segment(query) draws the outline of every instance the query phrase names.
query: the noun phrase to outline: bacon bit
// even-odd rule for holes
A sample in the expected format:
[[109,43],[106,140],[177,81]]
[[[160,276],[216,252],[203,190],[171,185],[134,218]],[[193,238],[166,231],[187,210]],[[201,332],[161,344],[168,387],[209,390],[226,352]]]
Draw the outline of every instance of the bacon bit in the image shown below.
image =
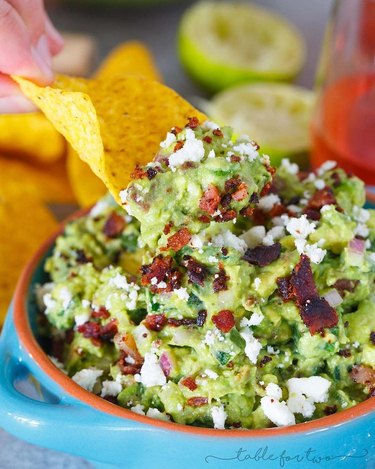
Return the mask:
[[189,230],[185,227],[184,227],[168,238],[167,243],[167,248],[176,251],[176,252],[183,248],[186,244],[188,244],[191,239],[191,234]]
[[235,155],[231,155],[230,157],[230,161],[233,163],[237,163],[241,161],[241,158],[239,156]]
[[207,275],[207,269],[199,263],[191,256],[184,255],[182,264],[186,267],[189,280],[193,283],[199,285],[203,287],[205,279]]
[[247,185],[246,184],[242,182],[238,188],[232,195],[233,199],[238,202],[243,200],[247,197],[248,197]]
[[101,306],[98,311],[91,310],[91,317],[94,318],[99,318],[106,319],[110,317],[110,314],[108,310],[103,306]]
[[227,180],[225,183],[224,188],[226,192],[232,192],[236,190],[241,184],[242,183],[240,178],[237,176]]
[[261,197],[268,195],[271,190],[273,184],[272,181],[271,181],[266,184],[265,185],[261,191],[260,194]]
[[223,256],[227,256],[228,254],[228,249],[224,247],[222,247],[221,250],[221,252]]
[[323,411],[326,416],[328,416],[336,413],[337,411],[337,406],[335,405],[331,406],[326,406]]
[[145,321],[145,325],[149,330],[156,331],[161,331],[167,323],[167,319],[165,315],[163,314],[150,314],[146,316]]
[[192,318],[184,318],[180,319],[174,318],[168,318],[167,323],[168,325],[172,327],[189,326],[196,325],[196,319]]
[[240,214],[244,217],[247,218],[251,218],[254,212],[254,208],[249,205],[240,210]]
[[112,212],[106,222],[103,228],[103,232],[106,236],[110,238],[114,238],[118,236],[123,230],[126,224],[124,217],[120,215],[115,212]]
[[200,310],[198,313],[196,321],[197,326],[202,328],[205,323],[207,316],[207,311],[205,310]]
[[225,333],[229,332],[234,326],[235,322],[233,314],[230,310],[222,310],[212,317],[212,321],[218,329]]
[[306,171],[300,171],[297,176],[298,176],[299,181],[303,182],[309,175],[310,173]]
[[237,212],[234,210],[222,210],[221,213],[214,218],[214,221],[217,222],[221,223],[222,222],[226,222],[232,220],[237,217]]
[[347,358],[351,357],[351,351],[348,349],[343,349],[338,351],[338,355],[343,357]]
[[268,363],[272,361],[272,357],[265,355],[261,360],[259,363],[259,367],[262,368]]
[[232,200],[232,195],[228,193],[221,198],[221,205],[223,208],[227,208],[230,204]]
[[322,331],[324,328],[328,328],[336,326],[338,322],[338,317],[336,312],[328,303],[325,298],[320,298],[317,290],[314,279],[309,258],[305,255],[301,255],[300,261],[296,266],[293,271],[290,282],[292,286],[297,305],[299,307],[302,320],[309,329],[311,334]]
[[370,340],[373,345],[375,345],[375,331],[371,331],[370,336]]
[[198,219],[200,222],[205,223],[210,223],[211,220],[209,219],[211,218],[205,215],[201,215],[203,216],[199,216]]
[[200,124],[199,120],[198,118],[194,116],[195,117],[188,117],[188,122],[187,127],[191,127],[189,128],[193,129],[197,128]]
[[198,407],[203,406],[208,404],[208,398],[204,397],[192,397],[187,400],[187,405],[194,407]]
[[165,226],[163,230],[163,233],[166,235],[170,233],[172,226],[173,228],[174,223],[172,221],[165,225]]
[[197,389],[197,387],[198,387],[194,378],[189,376],[187,376],[180,380],[181,385],[185,386],[186,387],[191,391],[193,391]]
[[182,128],[181,128],[177,126],[176,126],[171,129],[171,133],[175,135],[175,136],[182,131]]
[[214,129],[213,131],[213,135],[217,136],[218,137],[223,137],[223,134],[221,130],[219,129]]
[[173,152],[177,152],[179,150],[183,148],[184,144],[184,142],[182,141],[177,141],[177,142],[174,147],[173,150]]
[[340,175],[336,172],[332,173],[331,175],[333,182],[332,186],[335,187],[335,188],[341,185],[341,179]]
[[100,335],[100,339],[104,340],[105,341],[111,341],[118,332],[117,321],[118,320],[114,319],[102,326],[101,325]]
[[258,204],[260,199],[258,194],[257,193],[253,193],[250,197],[250,203],[254,204]]
[[210,144],[212,143],[212,137],[208,136],[204,136],[202,140],[207,143]]
[[339,291],[340,295],[343,296],[345,292],[353,292],[359,284],[359,280],[339,279],[338,279],[332,287]]
[[[122,335],[118,333],[114,338],[115,343],[121,352],[121,357],[124,358],[128,356],[132,357],[135,362],[135,365],[142,365],[144,361],[137,348],[134,338],[131,334],[126,334]],[[125,361],[126,365],[129,365],[126,363]]]
[[291,301],[294,297],[294,295],[292,286],[290,282],[291,278],[291,276],[286,277],[282,278],[277,278],[276,282],[278,286],[278,292],[282,298],[284,302]]
[[90,321],[78,326],[77,330],[80,334],[81,332],[85,338],[88,338],[96,341],[94,345],[100,345],[100,340],[98,343],[98,339],[102,340],[107,341],[111,340],[118,332],[117,327],[115,319],[106,324],[107,325],[102,326],[96,322]]
[[351,378],[357,383],[362,384],[372,389],[375,387],[375,370],[372,368],[363,365],[359,365],[354,367],[350,373]]
[[259,245],[252,249],[250,248],[244,253],[243,259],[253,265],[256,265],[260,267],[264,267],[270,264],[279,258],[281,253],[281,243],[276,243],[271,246],[267,246]]
[[148,167],[146,171],[148,179],[151,180],[158,174],[158,172],[155,168],[151,167]]
[[199,204],[199,208],[203,211],[211,215],[216,211],[219,205],[220,201],[220,195],[219,191],[217,187],[211,184],[210,184],[200,200]]
[[131,179],[142,179],[146,177],[147,177],[147,173],[137,164],[134,170],[131,174]]
[[319,221],[321,217],[321,215],[320,211],[312,209],[307,207],[306,209],[305,207],[304,213],[307,217],[309,219],[315,221]]
[[151,283],[151,279],[155,277],[158,283],[164,280],[167,275],[171,270],[172,266],[172,257],[168,256],[164,257],[162,255],[158,255],[158,256],[154,258],[151,264],[142,266],[141,269],[143,275],[142,276],[141,282],[143,286],[149,285]]
[[227,283],[230,278],[230,277],[226,275],[226,272],[224,268],[220,268],[219,272],[214,275],[213,288],[213,289],[215,293],[229,289],[228,288]]
[[83,249],[78,249],[74,252],[76,252],[76,262],[79,264],[85,264],[92,261],[92,257],[91,256],[87,256]]
[[[272,177],[275,174],[276,170],[276,168],[268,164],[265,165],[267,171],[271,174]],[[259,145],[258,148],[259,150]]]
[[323,206],[328,205],[336,205],[339,211],[343,210],[338,206],[337,201],[331,188],[326,185],[323,189],[316,191],[310,199],[305,209],[304,213],[310,218],[317,221],[320,220],[321,216],[320,211]]

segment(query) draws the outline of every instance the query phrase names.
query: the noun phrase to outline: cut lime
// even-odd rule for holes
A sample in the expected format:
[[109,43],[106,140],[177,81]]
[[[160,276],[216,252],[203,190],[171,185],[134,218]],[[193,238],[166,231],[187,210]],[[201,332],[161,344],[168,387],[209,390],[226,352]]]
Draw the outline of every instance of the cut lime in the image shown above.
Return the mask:
[[178,51],[181,62],[194,79],[207,89],[215,92],[241,82],[250,81],[278,81],[289,80],[295,77],[304,62],[305,52],[304,41],[299,31],[282,17],[265,9],[257,7],[249,3],[242,3],[203,1],[196,4],[184,13],[179,27],[178,42]]
[[307,162],[307,152],[310,146],[309,135],[309,128],[314,102],[314,93],[310,90],[292,85],[276,83],[256,83],[237,86],[221,92],[205,105],[205,110],[212,119],[222,125],[224,124],[232,126],[237,134],[246,134],[259,143],[263,152],[269,155],[273,164],[278,165],[283,157],[288,157],[303,165]]

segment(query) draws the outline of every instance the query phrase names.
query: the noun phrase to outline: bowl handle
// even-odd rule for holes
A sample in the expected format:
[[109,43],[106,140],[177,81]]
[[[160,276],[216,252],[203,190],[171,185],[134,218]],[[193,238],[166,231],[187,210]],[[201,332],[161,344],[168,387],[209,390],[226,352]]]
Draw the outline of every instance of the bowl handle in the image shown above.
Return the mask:
[[[0,339],[0,427],[20,438],[39,445],[64,451],[68,447],[70,452],[83,455],[77,435],[85,431],[85,439],[95,441],[101,427],[114,427],[123,431],[139,430],[142,425],[134,421],[115,417],[95,409],[86,404],[63,392],[60,386],[37,366],[20,342],[13,324],[13,313],[11,307]],[[27,374],[34,383],[34,393],[41,397],[26,395],[19,389],[19,384]]]

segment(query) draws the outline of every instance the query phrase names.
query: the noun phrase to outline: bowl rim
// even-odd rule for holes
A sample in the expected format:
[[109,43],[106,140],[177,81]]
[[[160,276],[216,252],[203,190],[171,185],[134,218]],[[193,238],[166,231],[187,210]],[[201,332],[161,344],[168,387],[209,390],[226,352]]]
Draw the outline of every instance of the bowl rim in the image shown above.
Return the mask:
[[116,417],[134,421],[141,424],[155,427],[161,430],[186,433],[193,435],[198,435],[207,437],[252,438],[277,437],[322,431],[330,427],[337,427],[375,411],[375,397],[371,397],[353,407],[325,417],[289,426],[255,429],[227,429],[223,430],[211,428],[197,427],[171,422],[162,421],[138,414],[106,400],[82,388],[55,366],[41,347],[32,333],[27,308],[27,299],[31,281],[37,268],[48,251],[53,245],[57,237],[62,234],[67,223],[87,213],[89,209],[82,209],[75,212],[61,223],[59,227],[40,247],[25,267],[16,286],[14,297],[13,319],[15,329],[21,344],[36,364],[70,396],[97,410]]

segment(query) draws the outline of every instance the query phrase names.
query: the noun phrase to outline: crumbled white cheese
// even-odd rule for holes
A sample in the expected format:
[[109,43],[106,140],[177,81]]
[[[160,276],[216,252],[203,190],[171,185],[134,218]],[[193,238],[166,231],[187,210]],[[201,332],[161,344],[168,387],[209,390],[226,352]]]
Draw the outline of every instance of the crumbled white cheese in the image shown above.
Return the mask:
[[83,307],[86,308],[90,308],[91,306],[91,305],[90,301],[86,300],[87,299],[83,299],[82,302],[81,301]]
[[204,238],[201,236],[197,235],[193,235],[191,238],[190,243],[191,246],[198,249],[202,248],[204,245]]
[[289,397],[287,401],[287,405],[291,412],[295,413],[299,413],[303,415],[303,417],[308,418],[312,417],[315,410],[315,406],[310,399],[306,398],[303,394],[294,394]]
[[317,175],[320,177],[324,175],[327,171],[329,171],[333,169],[337,166],[337,162],[329,160],[325,162],[318,168],[317,173]]
[[331,385],[330,381],[322,377],[318,376],[313,376],[305,378],[292,378],[287,381],[287,386],[289,391],[289,395],[294,394],[303,394],[307,397],[312,399],[316,403],[326,402],[328,395],[328,391]]
[[323,260],[327,252],[327,251],[322,249],[318,247],[318,243],[314,243],[316,244],[306,244],[304,250],[305,254],[309,257],[312,263],[316,264],[320,264]]
[[260,198],[259,202],[258,207],[265,212],[267,212],[271,211],[274,206],[275,205],[281,203],[281,201],[280,197],[276,194],[270,194]]
[[169,147],[171,145],[176,142],[176,137],[173,133],[169,132],[168,132],[166,136],[166,139],[160,143],[160,147],[164,149]]
[[140,415],[145,415],[144,408],[144,406],[140,404],[138,404],[130,408],[131,411],[136,413]]
[[218,378],[218,374],[212,370],[208,369],[205,369],[204,372],[208,377],[214,380],[216,380]]
[[111,279],[110,279],[109,283],[117,288],[121,289],[128,290],[129,286],[129,285],[125,276],[118,273]]
[[257,358],[262,347],[262,346],[258,339],[256,339],[253,335],[252,331],[247,327],[240,330],[240,334],[243,339],[244,339],[246,344],[245,349],[244,351],[249,360],[254,364],[256,364],[257,360]]
[[183,147],[170,155],[169,160],[169,168],[174,169],[188,161],[195,162],[199,162],[203,159],[205,154],[204,149],[203,142],[195,137],[195,133],[190,129],[185,129],[185,142]]
[[259,156],[259,154],[255,147],[250,143],[243,142],[241,143],[236,143],[233,147],[233,151],[237,153],[241,156],[247,156],[249,160],[249,161],[253,161],[255,159]]
[[287,231],[295,238],[301,238],[305,239],[316,230],[316,224],[313,222],[310,223],[305,214],[298,218],[290,218],[287,223],[286,226]]
[[227,247],[232,248],[238,251],[243,255],[247,249],[247,245],[245,241],[232,233],[228,229],[222,233],[216,236],[212,240],[212,245],[219,247]]
[[116,396],[122,391],[122,387],[120,383],[116,381],[105,380],[102,384],[101,397],[112,396]]
[[295,418],[293,414],[289,409],[284,401],[281,402],[273,397],[267,396],[261,397],[261,407],[264,413],[269,420],[278,426],[286,426],[295,424]]
[[216,263],[218,262],[218,258],[214,256],[209,256],[208,258],[208,262],[212,263]]
[[[127,189],[126,189],[119,191],[119,196],[122,204],[125,204],[127,201],[128,192]],[[127,208],[128,212],[129,214],[129,208]]]
[[296,163],[292,163],[289,159],[285,158],[283,160],[282,158],[281,167],[282,167],[290,174],[294,175],[298,174],[299,170],[299,168],[297,164]]
[[207,120],[203,123],[202,127],[207,130],[215,130],[220,129],[219,125],[211,121]]
[[214,428],[217,429],[225,429],[225,422],[228,416],[224,409],[223,405],[219,406],[213,406],[211,409],[211,415],[213,420]]
[[103,371],[93,367],[91,368],[83,369],[79,371],[73,375],[72,380],[85,389],[92,392],[97,380],[103,373]]
[[189,299],[189,295],[186,288],[182,287],[173,291],[181,300],[187,300]]
[[125,302],[125,305],[128,310],[132,310],[136,309],[137,306],[138,292],[134,289],[128,293],[128,301]]
[[282,398],[282,392],[281,387],[274,383],[269,383],[265,389],[266,393],[267,396],[272,397],[279,400],[280,399]]
[[260,225],[259,226],[255,226],[251,228],[240,236],[240,240],[241,238],[245,242],[248,247],[253,248],[261,244],[266,235],[266,230],[264,226]]
[[141,382],[144,386],[149,387],[160,385],[161,386],[166,384],[166,378],[160,366],[158,358],[155,353],[151,353],[147,352],[144,357],[144,362],[142,366],[140,374],[141,376]]
[[258,291],[260,287],[261,283],[261,279],[258,277],[257,277],[254,279],[253,286],[256,292],[257,291]]
[[209,330],[206,333],[204,340],[204,343],[209,346],[214,344],[215,340],[215,337],[213,331]]
[[43,296],[43,302],[46,308],[45,314],[48,314],[50,310],[51,310],[56,306],[57,302],[52,298],[52,294],[50,293],[45,293]]
[[368,222],[370,218],[370,213],[369,211],[358,206],[354,206],[353,209],[353,217],[356,221],[360,223],[364,223],[364,224]]
[[208,154],[208,158],[215,158],[216,154],[215,156],[215,152],[212,148]]
[[324,188],[326,185],[325,181],[321,179],[316,179],[314,182],[314,186],[319,190],[325,189]]
[[62,305],[63,309],[69,308],[68,307],[69,305],[72,300],[72,295],[68,288],[66,287],[62,287],[59,293],[59,297],[62,301]]
[[89,214],[90,217],[95,218],[102,214],[106,209],[110,206],[106,200],[99,200],[90,211]]
[[77,327],[84,324],[88,321],[90,317],[90,313],[86,312],[87,313],[78,314],[74,316],[75,324]]
[[358,223],[354,230],[354,234],[363,238],[367,238],[369,235],[370,234],[369,229],[364,223]]
[[166,421],[170,421],[169,417],[164,413],[159,411],[157,408],[149,408],[146,414],[146,416],[154,419]]

